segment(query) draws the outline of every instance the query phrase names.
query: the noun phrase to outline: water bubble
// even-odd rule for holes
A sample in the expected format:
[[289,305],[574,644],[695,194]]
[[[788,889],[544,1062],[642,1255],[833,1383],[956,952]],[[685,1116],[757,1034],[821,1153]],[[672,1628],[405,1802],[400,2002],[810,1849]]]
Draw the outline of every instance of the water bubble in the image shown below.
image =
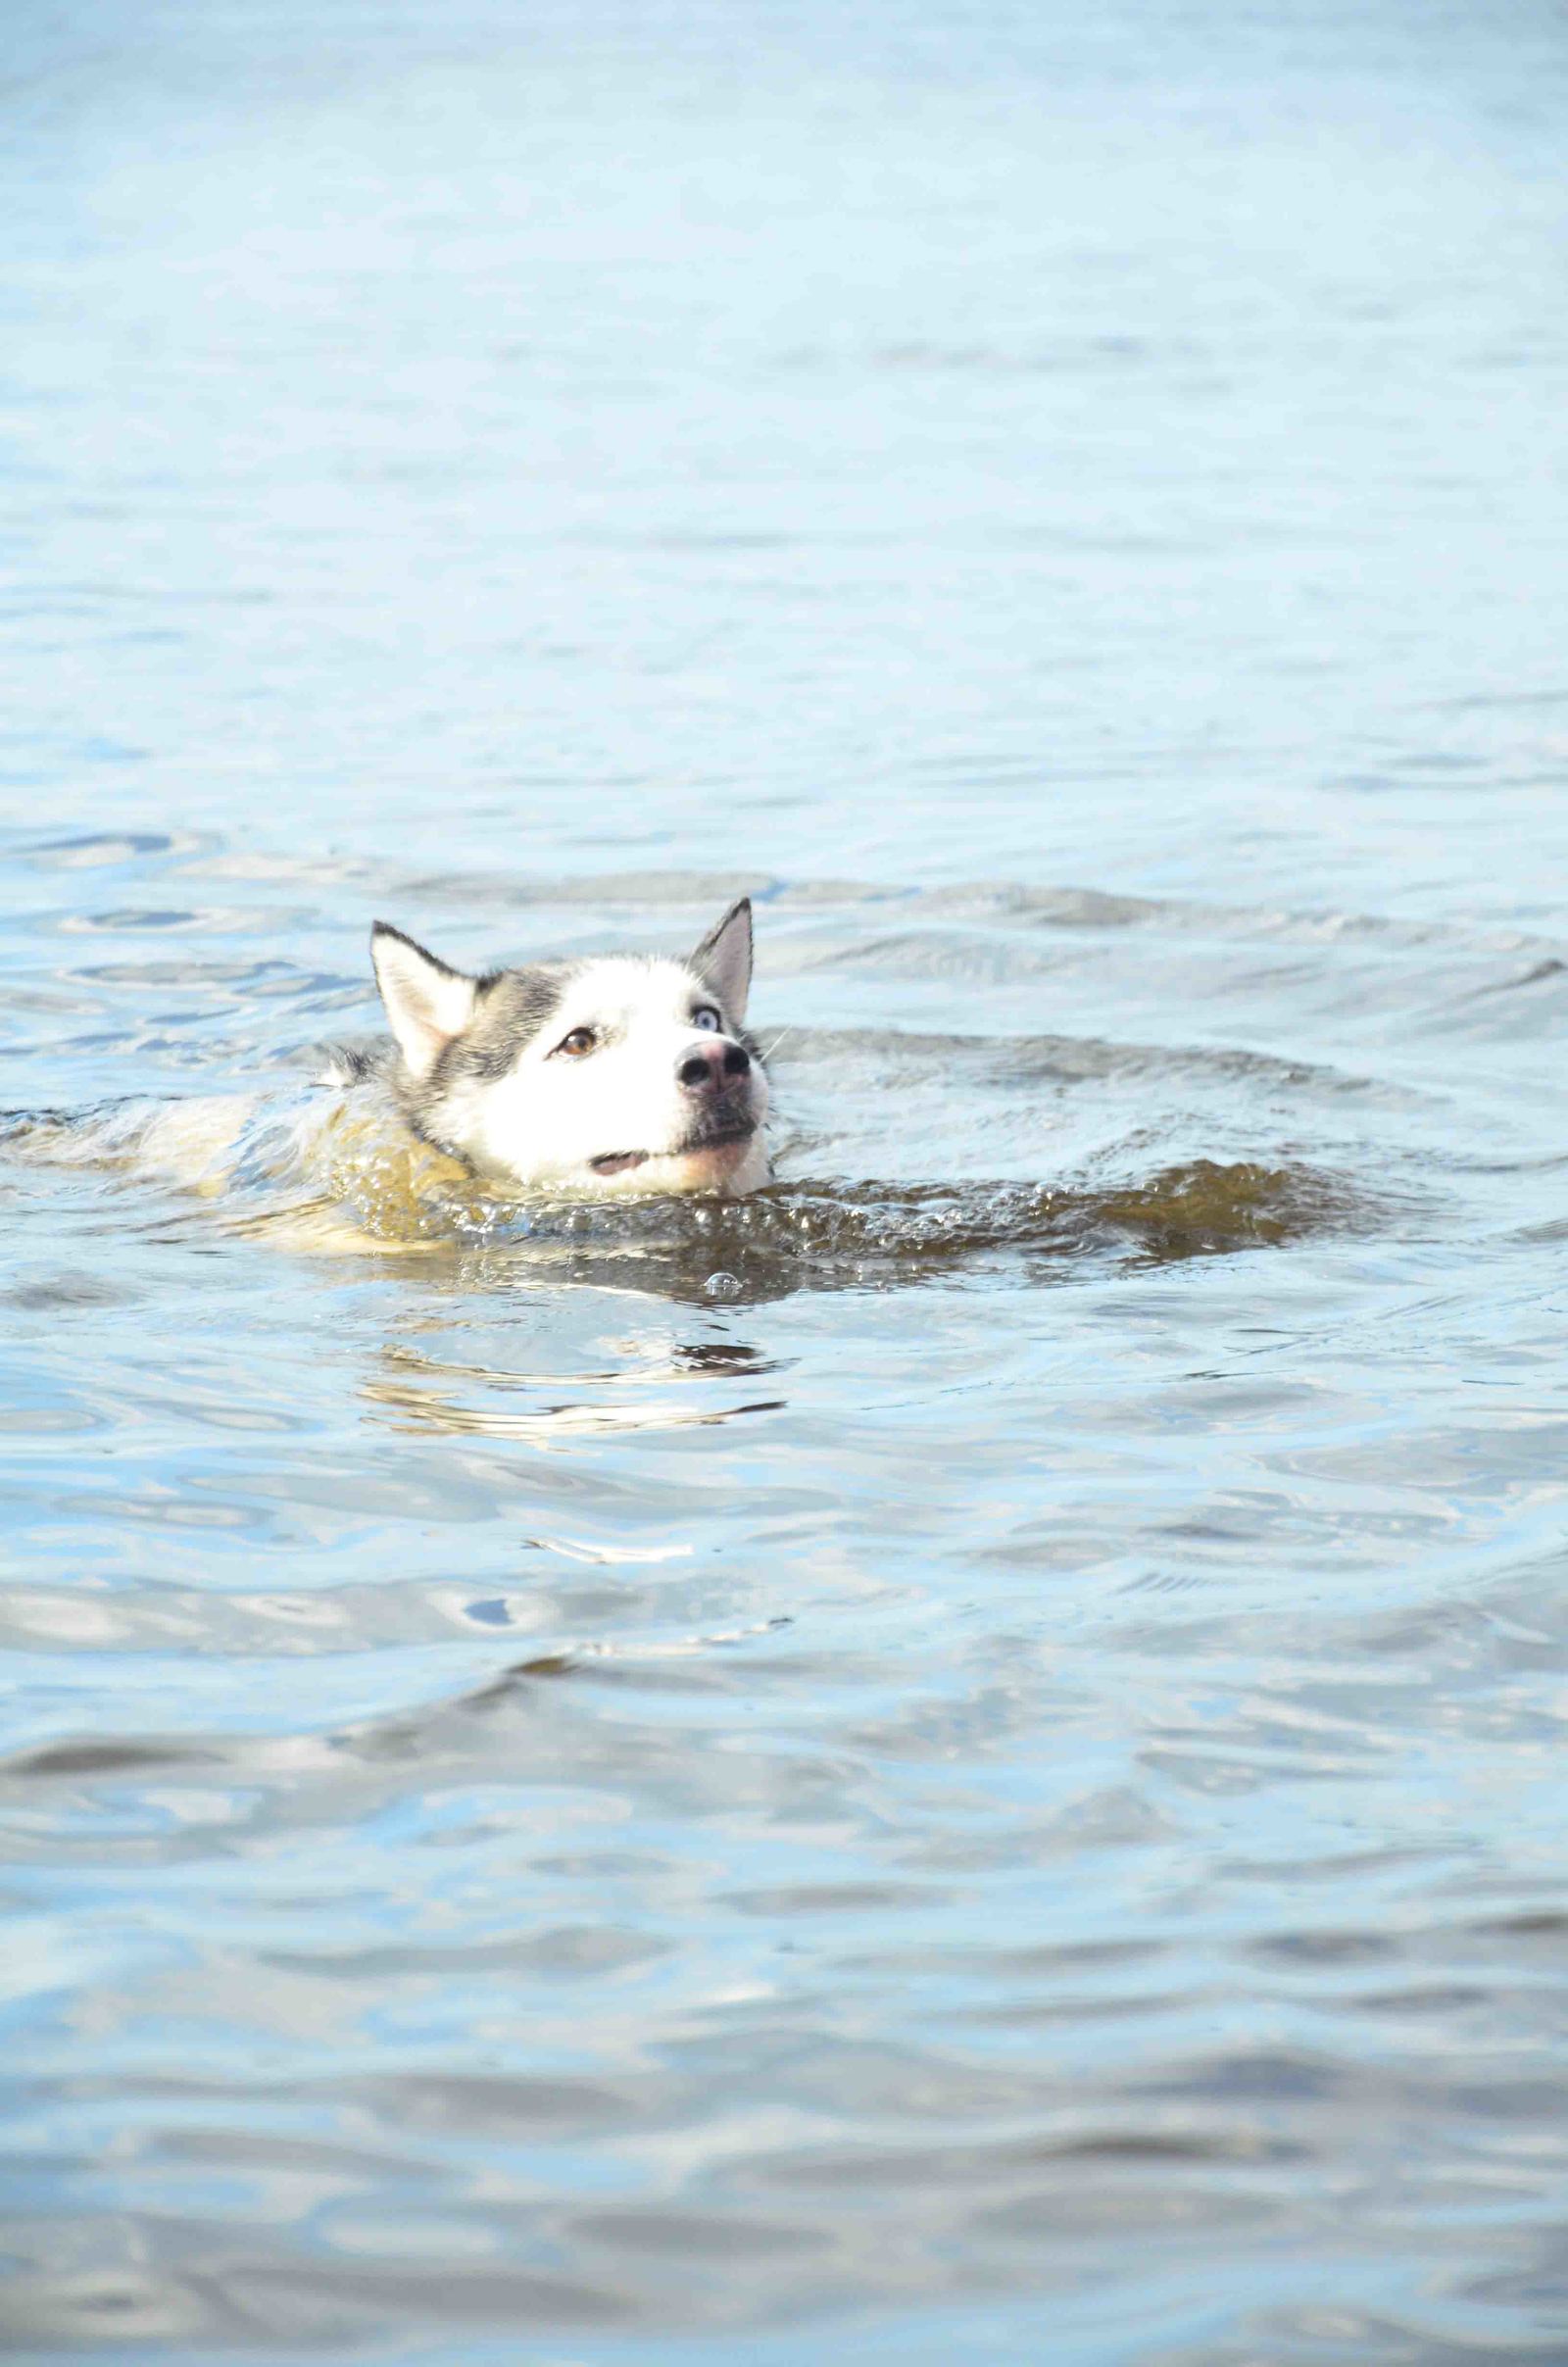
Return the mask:
[[719,1270],[709,1276],[704,1286],[707,1296],[717,1299],[732,1299],[741,1295],[743,1285],[734,1274],[724,1270]]

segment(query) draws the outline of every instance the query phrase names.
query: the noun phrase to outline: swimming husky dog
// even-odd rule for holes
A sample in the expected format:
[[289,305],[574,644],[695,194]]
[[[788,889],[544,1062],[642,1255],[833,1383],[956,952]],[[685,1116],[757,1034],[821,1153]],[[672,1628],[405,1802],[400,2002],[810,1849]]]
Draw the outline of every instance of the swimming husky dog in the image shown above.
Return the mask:
[[371,962],[396,1048],[337,1055],[341,1081],[382,1077],[412,1131],[487,1182],[574,1198],[682,1194],[742,1195],[770,1180],[762,1131],[770,1098],[761,1056],[743,1026],[752,971],[753,934],[750,901],[732,906],[685,962],[660,958],[604,958],[498,969],[476,977],[456,970],[385,921],[371,930]]

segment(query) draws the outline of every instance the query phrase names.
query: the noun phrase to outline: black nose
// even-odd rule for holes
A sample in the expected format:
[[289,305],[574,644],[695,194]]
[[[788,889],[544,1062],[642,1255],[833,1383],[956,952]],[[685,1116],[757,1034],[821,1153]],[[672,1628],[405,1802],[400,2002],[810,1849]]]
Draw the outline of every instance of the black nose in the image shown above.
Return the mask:
[[677,1066],[677,1079],[685,1087],[696,1090],[719,1090],[725,1082],[748,1074],[751,1066],[750,1057],[743,1047],[732,1043],[685,1058]]

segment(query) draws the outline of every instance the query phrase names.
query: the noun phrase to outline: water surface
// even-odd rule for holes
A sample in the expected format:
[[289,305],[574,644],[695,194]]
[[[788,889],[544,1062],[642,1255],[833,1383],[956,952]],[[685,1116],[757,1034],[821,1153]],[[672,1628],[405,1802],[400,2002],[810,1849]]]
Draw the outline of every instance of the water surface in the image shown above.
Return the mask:
[[[1554,7],[1191,7],[622,8],[102,1],[21,12],[8,50],[3,888],[4,1532],[5,2332],[13,2355],[663,2367],[1040,2360],[1067,2367],[1439,2367],[1568,2357],[1568,1881],[1563,1856],[1568,673],[1563,672],[1564,20]],[[775,1049],[780,1183],[750,1205],[566,1214],[415,1205],[391,1148],[299,1154],[314,1046],[374,1023],[365,931],[382,913],[458,961],[691,943],[743,889],[759,903],[758,1030]],[[210,1192],[148,1145],[228,1096],[244,1152]],[[344,1209],[376,1246],[349,1253],[306,1222]]]

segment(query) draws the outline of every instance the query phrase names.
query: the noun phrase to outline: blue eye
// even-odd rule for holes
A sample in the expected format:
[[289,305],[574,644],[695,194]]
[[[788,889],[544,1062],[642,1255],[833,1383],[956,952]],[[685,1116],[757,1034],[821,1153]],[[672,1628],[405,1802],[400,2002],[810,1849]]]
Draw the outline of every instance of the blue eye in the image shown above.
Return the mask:
[[711,1032],[722,1032],[723,1022],[720,1014],[715,1008],[705,1006],[697,1009],[692,1015],[692,1024],[699,1029]]

